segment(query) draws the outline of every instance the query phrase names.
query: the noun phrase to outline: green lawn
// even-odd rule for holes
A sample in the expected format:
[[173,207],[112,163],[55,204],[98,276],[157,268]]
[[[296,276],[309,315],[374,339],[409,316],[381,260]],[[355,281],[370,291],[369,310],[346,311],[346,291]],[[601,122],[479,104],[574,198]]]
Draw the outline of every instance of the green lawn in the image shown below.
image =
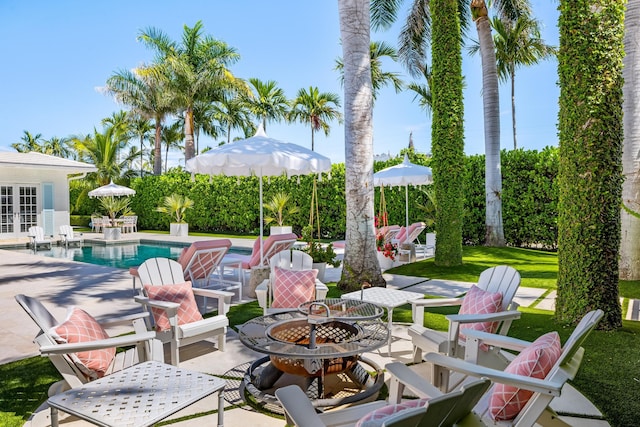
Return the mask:
[[[573,384],[602,411],[607,421],[614,427],[630,427],[638,425],[637,416],[640,412],[640,322],[623,321],[623,328],[614,332],[594,331],[585,344],[586,352],[581,369]],[[511,265],[519,271],[522,277],[521,286],[554,289],[557,275],[557,256],[553,253],[513,248],[464,247],[464,266],[452,268],[441,268],[434,265],[431,259],[393,269],[393,273],[454,280],[474,282],[481,271],[488,267],[503,264]],[[45,401],[48,386],[60,378],[47,358],[35,357],[0,366],[0,426],[21,426],[41,403]],[[574,328],[554,323],[552,312],[522,308],[522,318],[514,323],[510,331],[511,336],[531,341],[547,331],[557,330],[564,341]],[[233,307],[229,313],[230,323],[235,326],[262,313],[256,301],[239,307]],[[429,311],[424,316],[431,327],[444,330],[447,326],[443,314],[452,313],[452,308]],[[640,298],[640,282],[620,282],[620,296],[627,298]],[[407,305],[394,311],[394,321],[409,322],[412,318]],[[329,297],[337,297],[341,292],[331,283]]]

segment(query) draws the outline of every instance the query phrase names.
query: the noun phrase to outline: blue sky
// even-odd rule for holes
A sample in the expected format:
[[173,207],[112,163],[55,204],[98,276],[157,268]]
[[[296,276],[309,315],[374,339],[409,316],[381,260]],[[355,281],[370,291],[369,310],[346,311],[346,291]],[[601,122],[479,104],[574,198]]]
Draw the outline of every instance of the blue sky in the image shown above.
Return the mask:
[[[277,81],[288,98],[294,98],[299,89],[317,86],[321,92],[335,92],[343,99],[343,92],[335,66],[335,59],[341,55],[337,0],[310,1],[290,0],[248,0],[218,1],[194,0],[183,2],[160,0],[61,1],[31,0],[0,0],[0,55],[3,65],[0,69],[0,150],[11,150],[10,144],[20,141],[24,130],[41,134],[45,139],[91,133],[94,127],[101,128],[100,121],[123,107],[96,90],[117,70],[130,69],[152,60],[152,53],[135,39],[141,30],[152,26],[161,29],[175,40],[179,39],[184,25],[191,26],[202,19],[205,32],[237,49],[242,59],[230,69],[239,77]],[[557,64],[555,60],[516,71],[516,87],[518,147],[539,150],[549,145],[557,145],[557,119],[558,109]],[[398,94],[390,87],[381,91],[374,109],[374,152],[396,154],[407,145],[411,131],[417,151],[431,152],[431,118],[418,105],[410,92]],[[463,53],[463,72],[465,76],[465,153],[472,154],[484,153],[480,59]],[[543,37],[548,44],[558,45],[557,4],[547,0],[533,0],[534,15],[543,23]],[[338,162],[344,161],[344,128],[335,122],[329,136],[316,135],[315,150]],[[310,147],[310,129],[302,124],[269,123],[266,130],[270,137]],[[508,149],[512,147],[509,85],[501,84],[501,147]],[[372,40],[384,40],[396,45],[400,24],[384,32],[372,33]],[[399,64],[385,62],[386,70],[402,72],[405,81],[411,81]],[[174,164],[180,162],[181,154],[174,153],[170,156]],[[213,141],[201,138],[201,146],[213,145]],[[477,38],[474,25],[470,34]]]

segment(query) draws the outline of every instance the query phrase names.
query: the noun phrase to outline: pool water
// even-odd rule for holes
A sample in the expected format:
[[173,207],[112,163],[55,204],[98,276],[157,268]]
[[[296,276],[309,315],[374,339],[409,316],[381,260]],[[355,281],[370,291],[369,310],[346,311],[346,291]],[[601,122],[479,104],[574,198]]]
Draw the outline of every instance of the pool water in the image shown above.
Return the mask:
[[[148,259],[156,257],[162,257],[177,260],[183,248],[189,246],[188,244],[148,243],[140,244],[130,243],[132,244],[96,245],[90,245],[86,244],[81,247],[68,247],[52,246],[51,250],[37,250],[37,255],[55,258],[69,259],[74,261],[125,269],[138,266]],[[249,248],[237,248],[231,247],[228,253],[245,254],[251,253]],[[33,249],[18,249],[15,251],[25,253],[34,254]]]

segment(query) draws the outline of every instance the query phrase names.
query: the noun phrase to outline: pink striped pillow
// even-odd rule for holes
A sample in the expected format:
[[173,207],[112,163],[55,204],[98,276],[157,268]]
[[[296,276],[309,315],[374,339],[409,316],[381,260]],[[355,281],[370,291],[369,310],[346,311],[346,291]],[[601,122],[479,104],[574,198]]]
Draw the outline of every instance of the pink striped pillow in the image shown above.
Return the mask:
[[355,427],[381,427],[386,418],[403,410],[417,408],[425,405],[429,400],[429,398],[422,398],[385,406],[370,413],[361,418],[356,424]]
[[315,282],[318,270],[314,269],[313,270],[293,271],[275,267],[274,269],[273,292],[274,297],[271,306],[274,308],[296,308],[301,304],[313,300],[315,293]]
[[[94,318],[83,310],[78,308],[72,307],[69,311],[68,315],[64,322],[50,329],[50,333],[58,343],[78,343],[95,341],[109,338],[108,334]],[[103,377],[111,364],[116,352],[115,348],[104,349],[73,353],[71,358],[85,376],[91,380]]]
[[[559,358],[562,351],[558,332],[550,332],[538,338],[518,355],[507,367],[503,372],[540,379],[545,378]],[[492,392],[489,405],[490,412],[494,420],[502,421],[514,419],[524,407],[532,396],[533,392],[508,385],[496,384]]]
[[[181,284],[161,285],[156,286],[148,285],[144,286],[145,291],[150,300],[155,300],[169,302],[174,302],[180,304],[177,315],[179,325],[195,322],[195,321],[204,320],[198,309],[192,289],[190,281]],[[159,308],[152,308],[152,312],[156,326],[161,331],[167,330],[171,328],[168,316],[165,311]]]

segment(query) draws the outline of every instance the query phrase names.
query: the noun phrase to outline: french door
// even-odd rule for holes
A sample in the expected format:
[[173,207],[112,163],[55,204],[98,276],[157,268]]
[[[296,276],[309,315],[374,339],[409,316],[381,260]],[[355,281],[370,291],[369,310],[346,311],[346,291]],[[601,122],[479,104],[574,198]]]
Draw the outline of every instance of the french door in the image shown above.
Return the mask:
[[38,187],[31,185],[0,185],[0,235],[5,238],[10,237],[21,237],[27,235],[29,227],[37,225],[38,199]]

